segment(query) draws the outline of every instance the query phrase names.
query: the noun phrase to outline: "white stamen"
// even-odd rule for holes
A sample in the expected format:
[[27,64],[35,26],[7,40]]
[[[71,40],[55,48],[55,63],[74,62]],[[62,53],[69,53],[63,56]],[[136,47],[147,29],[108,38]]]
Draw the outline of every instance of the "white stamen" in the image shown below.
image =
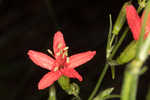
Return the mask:
[[56,67],[55,66],[54,71],[57,71],[58,69],[58,67]]
[[58,52],[56,54],[57,56],[61,56],[59,55],[62,53]]
[[63,49],[64,50],[68,50],[70,48],[68,46]]
[[49,49],[47,50],[49,54],[50,53],[53,57],[53,52]]
[[68,51],[67,52],[66,50],[65,55],[68,56]]
[[60,50],[60,54],[64,53],[63,52],[63,50]]
[[62,57],[64,60],[65,54],[65,53],[63,53]]
[[65,56],[68,56],[68,51],[65,51],[62,56],[63,59]]
[[62,44],[60,42],[58,45],[58,49],[62,47]]
[[69,63],[69,57],[67,57],[66,62]]

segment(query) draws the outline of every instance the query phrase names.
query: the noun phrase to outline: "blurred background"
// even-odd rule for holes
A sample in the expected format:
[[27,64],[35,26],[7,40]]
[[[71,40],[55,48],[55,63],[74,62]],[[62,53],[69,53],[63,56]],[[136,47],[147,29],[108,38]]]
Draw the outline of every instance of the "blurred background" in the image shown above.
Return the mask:
[[[62,30],[66,42],[69,47],[69,55],[89,50],[96,50],[97,52],[96,56],[89,62],[77,68],[78,72],[83,76],[84,81],[80,82],[75,79],[71,79],[79,84],[81,91],[80,95],[83,100],[87,100],[88,97],[92,91],[104,66],[105,58],[105,53],[106,43],[109,26],[109,14],[112,14],[113,24],[117,16],[121,7],[126,0],[90,0],[92,1],[84,0],[0,0],[0,100],[47,100],[48,96],[48,88],[40,91],[37,89],[37,85],[42,76],[48,71],[37,66],[29,59],[27,55],[27,51],[31,49],[47,53],[47,49],[52,49],[52,45],[53,37],[54,33],[58,30]],[[116,67],[116,77],[113,81],[111,77],[111,72],[109,69],[106,75],[99,91],[111,87],[115,87],[114,94],[120,93],[122,81],[124,66]],[[148,71],[140,77],[138,92],[137,94],[138,100],[144,100],[150,83],[150,71]],[[58,85],[56,81],[55,83],[57,90],[57,100],[70,100],[73,96],[68,96]],[[133,40],[131,34],[129,34],[126,39],[124,45],[129,40]],[[147,65],[149,65],[149,61],[147,61]]]

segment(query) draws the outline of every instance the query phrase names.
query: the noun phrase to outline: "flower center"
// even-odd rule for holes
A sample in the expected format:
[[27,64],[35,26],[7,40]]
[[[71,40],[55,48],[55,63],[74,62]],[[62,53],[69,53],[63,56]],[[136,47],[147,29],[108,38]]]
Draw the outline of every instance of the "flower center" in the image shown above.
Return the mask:
[[[66,62],[69,63],[68,51],[69,47],[65,46],[67,47],[61,48],[62,47],[58,45],[58,47],[59,51],[56,53],[57,58],[56,56],[56,58],[57,62],[61,65],[59,66],[64,66],[64,65]],[[61,49],[59,49],[59,48],[60,48]]]
[[[69,63],[68,51],[69,47],[67,46],[63,48],[62,49],[62,44],[60,44],[62,43],[58,44],[57,48],[58,50],[59,51],[55,53],[56,64],[57,63],[58,64],[54,69],[54,71],[61,70],[59,69],[64,68],[66,63]],[[54,58],[54,55],[51,50],[48,49],[48,51]]]

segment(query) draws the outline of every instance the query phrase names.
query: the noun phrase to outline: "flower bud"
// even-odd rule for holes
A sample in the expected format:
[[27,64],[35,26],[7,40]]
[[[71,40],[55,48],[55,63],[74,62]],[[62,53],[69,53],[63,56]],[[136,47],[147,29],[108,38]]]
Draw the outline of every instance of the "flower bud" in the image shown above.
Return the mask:
[[62,89],[67,93],[69,94],[67,95],[75,95],[73,96],[78,97],[80,90],[79,86],[75,83],[70,83],[70,79],[69,78],[65,76],[61,76],[58,80],[58,82]]
[[65,76],[61,76],[58,80],[59,85],[60,85],[63,90],[68,91],[70,87],[70,79],[69,78]]
[[116,35],[118,35],[121,29],[125,22],[126,18],[126,9],[125,9],[127,5],[130,5],[131,3],[132,2],[128,2],[124,3],[124,4],[121,9],[116,21],[113,27],[112,33]]
[[124,50],[117,59],[117,63],[119,64],[123,64],[127,63],[133,59],[135,57],[136,53],[137,41],[133,40]]
[[80,96],[79,95],[80,90],[79,86],[75,83],[71,83],[70,88],[68,92],[68,94],[73,95],[76,97]]

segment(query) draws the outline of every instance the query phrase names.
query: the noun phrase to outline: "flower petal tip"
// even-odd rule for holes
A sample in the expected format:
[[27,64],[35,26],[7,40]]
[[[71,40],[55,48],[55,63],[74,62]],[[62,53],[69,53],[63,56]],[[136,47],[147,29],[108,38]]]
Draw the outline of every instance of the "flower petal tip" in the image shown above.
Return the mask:
[[33,50],[29,50],[27,53],[27,54],[31,60],[34,60],[34,57],[36,53],[37,52]]
[[57,31],[54,36],[55,37],[63,37],[63,35],[61,31]]
[[39,81],[38,86],[38,90],[42,90],[46,88],[45,87],[43,84],[40,84],[43,82]]
[[42,90],[46,88],[48,87],[46,87],[42,84],[39,82],[38,85],[38,90]]
[[33,50],[29,50],[27,53],[30,57],[31,54],[32,56]]
[[77,79],[81,82],[82,80],[83,82],[83,78],[81,77]]
[[96,55],[96,51],[89,51],[89,55],[91,58],[91,59]]
[[96,55],[96,51],[92,51],[92,54],[95,55]]
[[45,89],[40,86],[38,86],[38,90],[42,90]]

